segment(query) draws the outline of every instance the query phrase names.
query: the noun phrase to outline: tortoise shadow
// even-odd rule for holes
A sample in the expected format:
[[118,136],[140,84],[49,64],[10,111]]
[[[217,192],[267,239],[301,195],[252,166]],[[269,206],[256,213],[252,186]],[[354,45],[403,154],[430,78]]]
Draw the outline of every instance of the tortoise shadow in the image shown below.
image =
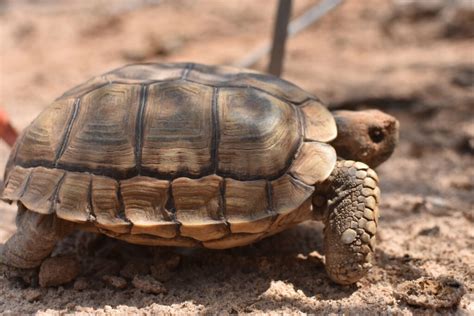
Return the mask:
[[[91,311],[110,307],[117,308],[124,305],[139,308],[151,308],[158,303],[161,308],[174,308],[188,304],[200,305],[200,310],[211,314],[260,311],[269,312],[276,309],[295,308],[304,313],[339,312],[344,309],[351,313],[367,313],[367,306],[345,300],[359,291],[358,285],[344,286],[333,283],[326,274],[321,256],[323,241],[322,224],[310,222],[299,226],[251,245],[222,251],[203,249],[157,248],[133,245],[100,235],[78,234],[66,239],[58,248],[57,253],[74,251],[81,260],[83,271],[82,278],[87,278],[92,285],[89,289],[77,290],[70,284],[60,288],[38,289],[43,293],[38,302],[22,302],[25,313],[48,309],[64,310],[64,299],[68,302],[66,307],[68,311]],[[181,259],[180,264],[164,284],[169,293],[160,295],[147,294],[133,287],[129,278],[128,287],[123,290],[114,289],[104,283],[88,266],[91,262],[98,259],[105,268],[105,274],[119,275],[125,265],[139,262],[152,265],[158,253],[158,259],[178,254]],[[417,279],[427,273],[419,266],[423,263],[406,255],[395,256],[388,253],[379,247],[375,254],[375,266],[373,270],[383,270],[383,273],[371,273],[361,281],[363,287],[380,282],[387,282],[395,288],[401,281]],[[27,291],[24,285],[10,281],[8,287],[11,292]],[[402,307],[415,312],[424,310],[401,303]],[[384,312],[383,305],[377,305],[373,311]],[[2,307],[8,309],[13,302],[4,302]]]
[[[91,243],[92,251],[84,250],[84,235],[76,235],[65,240],[60,246],[66,254],[74,251],[80,260],[84,272],[81,277],[86,279],[92,284],[90,288],[79,291],[70,284],[59,290],[54,288],[41,289],[44,298],[58,295],[58,290],[63,292],[59,295],[69,297],[68,306],[80,306],[84,308],[102,309],[108,305],[113,306],[126,305],[140,308],[156,304],[172,306],[190,302],[204,306],[207,312],[215,313],[225,311],[229,312],[242,310],[256,302],[272,301],[273,292],[290,290],[292,294],[283,300],[279,300],[280,304],[302,304],[290,301],[295,293],[320,300],[336,300],[349,297],[357,290],[357,286],[341,286],[334,283],[327,277],[321,255],[323,240],[321,225],[317,223],[307,223],[276,235],[249,246],[225,250],[159,248],[159,254],[165,257],[171,254],[180,254],[181,261],[178,267],[164,284],[168,291],[165,295],[146,294],[133,287],[128,279],[129,287],[124,290],[118,290],[105,285],[95,273],[87,267],[91,262],[98,258],[106,263],[105,274],[117,274],[128,262],[140,262],[151,265],[157,248],[133,245],[104,237],[99,237]],[[39,299],[41,303],[52,309],[64,309],[54,300]],[[14,291],[22,290],[11,283],[9,288]],[[33,304],[27,308],[37,308],[38,304]],[[311,310],[301,305],[302,310]]]

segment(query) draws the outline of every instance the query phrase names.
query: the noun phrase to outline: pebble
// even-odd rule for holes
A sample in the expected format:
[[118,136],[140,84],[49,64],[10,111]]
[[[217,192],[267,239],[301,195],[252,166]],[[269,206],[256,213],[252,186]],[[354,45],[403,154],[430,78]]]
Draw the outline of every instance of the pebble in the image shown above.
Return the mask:
[[87,279],[83,277],[80,277],[79,279],[78,277],[74,283],[73,288],[78,291],[82,291],[87,289],[90,287]]
[[32,302],[40,300],[42,296],[42,294],[41,290],[37,289],[26,289],[24,294],[24,298],[29,302]]
[[181,256],[177,254],[170,254],[164,261],[165,266],[169,269],[172,270],[176,270],[179,265],[181,261]]
[[165,282],[171,279],[173,275],[173,273],[166,265],[162,264],[155,264],[150,267],[151,275],[157,280],[163,282]]
[[165,293],[168,291],[167,290],[162,283],[153,278],[153,277],[149,275],[143,276],[145,275],[137,275],[133,278],[132,283],[134,287],[146,293],[157,294]]
[[173,277],[174,272],[178,267],[181,261],[181,256],[177,254],[171,253],[162,254],[158,253],[154,258],[155,263],[150,266],[150,272],[153,277],[158,281],[165,282],[169,280]]
[[423,236],[439,236],[440,234],[440,227],[437,225],[434,226],[429,228],[422,229],[422,230],[418,232],[418,235]]
[[110,275],[106,275],[101,279],[103,279],[105,283],[117,289],[125,289],[127,286],[128,285],[126,280],[124,278],[117,276]]
[[41,287],[57,286],[68,283],[75,279],[78,275],[80,271],[80,266],[78,262],[75,258],[71,257],[53,257],[45,260],[42,264],[40,268],[39,275],[39,283]]
[[446,308],[452,308],[456,306],[460,303],[462,297],[466,292],[464,285],[451,277],[441,276],[437,278],[429,277],[422,277],[418,279],[401,283],[397,288],[395,294],[397,298],[402,300],[410,305],[433,309]]

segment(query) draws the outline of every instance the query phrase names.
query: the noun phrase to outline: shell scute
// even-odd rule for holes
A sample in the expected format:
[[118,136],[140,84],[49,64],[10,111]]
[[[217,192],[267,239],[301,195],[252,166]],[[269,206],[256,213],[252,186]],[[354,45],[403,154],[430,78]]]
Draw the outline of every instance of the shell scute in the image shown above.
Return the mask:
[[274,217],[270,210],[270,204],[267,185],[267,181],[263,180],[249,181],[239,181],[231,179],[226,179],[225,186],[225,217],[230,226],[231,233],[260,233],[266,231],[273,221]]
[[220,135],[218,145],[218,168],[219,172],[237,179],[247,179],[255,177],[266,178],[276,177],[284,171],[298,147],[300,138],[299,132],[300,128],[298,119],[292,106],[271,96],[254,89],[233,89],[221,88],[219,92],[218,100],[219,108],[219,127]]
[[39,167],[32,170],[25,189],[20,198],[20,200],[26,208],[35,210],[37,212],[43,214],[50,214],[54,212],[53,208],[56,198],[57,186],[64,175],[64,171],[56,169],[48,169],[41,167]]
[[57,99],[57,101],[74,98],[80,97],[85,94],[108,84],[109,82],[106,76],[107,75],[101,75],[92,78],[81,84],[76,86],[71,89],[67,91]]
[[124,205],[122,205],[118,182],[116,180],[106,177],[92,175],[92,200],[93,214],[94,212],[96,226],[118,233],[128,233],[131,228],[131,223],[125,220],[120,212],[123,212]]
[[335,120],[333,116],[325,106],[318,101],[314,100],[310,100],[299,107],[303,115],[304,120],[304,136],[306,140],[311,141],[327,142],[331,141],[335,139],[337,135],[337,128]]
[[131,84],[138,84],[148,82],[171,80],[175,80],[181,78],[188,64],[182,63],[178,63],[174,64],[170,63],[156,64],[150,64],[145,63],[141,64],[133,64],[122,67],[107,73],[103,76],[110,82],[121,82]]
[[210,169],[212,164],[210,146],[211,148],[213,126],[211,108],[213,90],[209,87],[184,82],[180,84],[169,83],[155,84],[149,86],[147,104],[143,120],[143,130],[142,167],[153,172],[176,175],[183,174],[194,176],[201,175]]
[[30,169],[24,168],[20,166],[14,166],[10,171],[3,187],[1,195],[1,199],[7,202],[18,201],[21,197],[26,188],[32,170]]
[[224,236],[229,232],[226,224],[223,218],[221,202],[222,200],[221,189],[223,178],[214,175],[210,175],[199,179],[180,178],[176,179],[172,182],[172,193],[176,210],[176,220],[181,223],[180,230],[181,236],[190,237],[202,241],[220,238]]
[[319,183],[325,180],[331,173],[335,166],[337,158],[337,155],[334,148],[328,144],[316,142],[304,142],[290,168],[289,172],[300,180],[309,185],[314,185],[315,183]]
[[172,238],[176,236],[178,227],[176,222],[173,222],[172,215],[165,207],[167,201],[170,188],[170,181],[162,180],[158,180],[150,177],[139,176],[126,180],[120,181],[121,192],[124,204],[126,218],[133,224],[131,234],[147,234],[167,238]]
[[265,235],[262,233],[253,234],[239,233],[235,233],[220,239],[211,240],[203,242],[203,246],[207,248],[214,249],[225,249],[242,246],[255,242],[262,238]]
[[[311,214],[307,213],[311,211],[311,196],[315,189],[311,186],[305,184],[289,175],[285,175],[271,182],[273,194],[273,207],[278,216],[272,225],[270,230],[279,228],[293,222],[296,223],[311,218]],[[299,209],[303,210],[305,212],[298,212]]]
[[226,87],[254,87],[267,93],[281,98],[293,103],[301,103],[313,97],[303,90],[295,85],[285,80],[269,75],[247,69],[225,66],[207,66],[194,63],[186,78],[190,80],[205,84]]
[[27,127],[23,133],[22,140],[18,145],[15,163],[20,163],[31,164],[36,161],[41,161],[52,164],[55,160],[58,152],[62,144],[64,136],[73,113],[75,99],[69,99],[55,102],[41,112],[37,118]]
[[85,168],[86,170],[111,169],[119,173],[124,173],[128,170],[135,168],[135,143],[136,139],[134,134],[136,121],[136,115],[139,103],[140,86],[115,84],[94,91],[84,96],[81,100],[76,118],[71,124],[70,135],[66,135],[63,153],[56,163],[60,166],[72,166],[76,169]]
[[91,208],[89,195],[90,191],[91,175],[87,173],[79,173],[67,172],[58,190],[58,199],[55,210],[58,217],[69,221],[80,223],[85,223],[91,219]]

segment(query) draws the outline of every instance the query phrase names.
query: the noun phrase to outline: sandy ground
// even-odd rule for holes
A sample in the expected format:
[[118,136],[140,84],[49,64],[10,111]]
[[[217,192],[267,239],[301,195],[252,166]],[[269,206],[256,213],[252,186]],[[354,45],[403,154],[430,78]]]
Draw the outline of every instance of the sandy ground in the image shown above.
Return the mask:
[[[336,10],[289,42],[284,77],[322,98],[333,108],[379,108],[397,117],[401,123],[400,145],[391,159],[378,169],[382,190],[381,218],[374,267],[368,275],[354,286],[338,286],[328,279],[323,268],[321,224],[306,223],[251,246],[225,251],[168,249],[160,250],[134,246],[86,234],[77,234],[65,240],[56,252],[80,258],[82,273],[78,281],[56,288],[39,288],[36,279],[0,276],[0,313],[5,314],[117,314],[248,313],[425,314],[474,314],[474,228],[474,94],[474,46],[472,42],[472,10],[435,6],[441,1],[425,1],[416,8],[398,1],[369,0],[365,1],[347,1]],[[30,1],[0,1],[0,104],[10,115],[16,127],[21,130],[53,99],[72,86],[92,76],[127,63],[142,61],[190,61],[219,64],[233,64],[270,35],[274,6],[268,1],[162,1],[146,6],[137,1],[71,1]],[[132,285],[133,276],[151,274],[162,281],[168,293],[148,294]],[[0,242],[4,242],[14,231],[15,207],[2,204],[0,211]],[[120,276],[127,281],[124,289],[113,288],[102,275]],[[294,16],[309,8],[313,1],[295,1]],[[150,268],[159,260],[173,262],[161,274]],[[6,162],[10,148],[0,143],[0,166]],[[256,68],[263,69],[264,60]]]

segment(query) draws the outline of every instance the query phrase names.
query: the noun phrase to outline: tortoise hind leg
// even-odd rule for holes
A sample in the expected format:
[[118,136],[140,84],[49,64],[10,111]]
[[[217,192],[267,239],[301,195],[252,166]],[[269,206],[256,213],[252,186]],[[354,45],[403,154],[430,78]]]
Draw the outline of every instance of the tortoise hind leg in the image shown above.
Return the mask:
[[0,262],[13,267],[23,269],[34,268],[40,266],[43,260],[51,254],[57,242],[73,230],[74,226],[73,224],[61,220],[53,214],[49,215],[44,215],[30,211],[25,208],[20,204],[16,220],[17,230],[10,238],[0,251]]
[[363,163],[351,161],[338,161],[336,167],[328,180],[330,191],[328,206],[324,218],[325,226],[324,233],[325,237],[326,261],[326,269],[331,278],[336,282],[342,284],[353,284],[366,274],[371,266],[370,261],[374,250],[376,227],[378,220],[378,203],[380,192],[377,183],[378,179],[376,173]]

